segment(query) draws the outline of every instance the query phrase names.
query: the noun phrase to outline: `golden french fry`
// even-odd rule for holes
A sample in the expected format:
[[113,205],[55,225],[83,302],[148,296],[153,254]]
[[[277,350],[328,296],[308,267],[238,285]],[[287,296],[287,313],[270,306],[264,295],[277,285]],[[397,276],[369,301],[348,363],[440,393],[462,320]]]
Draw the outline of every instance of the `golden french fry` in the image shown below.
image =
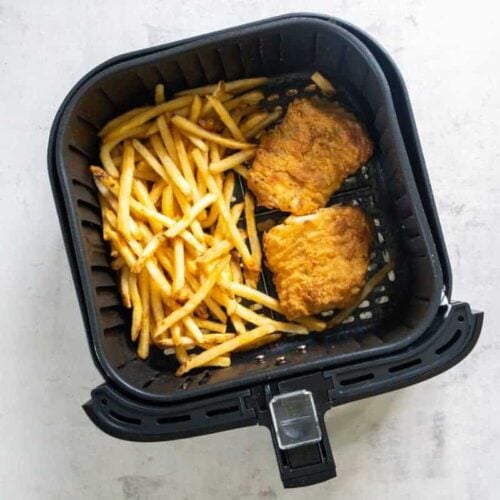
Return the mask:
[[218,134],[210,132],[195,124],[185,118],[178,115],[174,115],[171,120],[171,121],[179,130],[184,131],[196,137],[208,140],[232,149],[245,149],[252,148],[253,144],[238,141],[224,137]]
[[255,217],[255,203],[252,195],[247,191],[244,196],[245,214],[246,226],[252,257],[255,264],[255,268],[251,270],[255,272],[260,272],[262,268],[262,252],[257,231]]
[[194,320],[199,327],[208,330],[212,332],[222,333],[226,333],[227,325],[223,323],[219,323],[214,321],[202,319],[200,318],[194,318]]
[[[204,334],[200,343],[206,345],[219,344],[230,340],[236,336],[234,333],[215,333],[211,334]],[[197,345],[196,341],[192,338],[184,336],[179,339],[179,345],[186,347],[191,347]],[[175,345],[173,339],[169,338],[158,339],[158,344],[162,347],[171,347]]]
[[184,287],[185,279],[184,245],[182,239],[178,237],[173,239],[174,259],[174,268],[175,272],[174,276],[173,287],[172,285],[174,295],[180,292],[180,290]]
[[282,109],[277,109],[271,113],[261,121],[252,128],[246,131],[244,135],[247,141],[253,138],[260,132],[276,121],[281,117],[282,113]]
[[322,331],[327,328],[327,323],[318,319],[313,316],[306,317],[301,317],[296,319],[295,321],[303,325],[311,332],[318,332]]
[[238,316],[235,314],[230,315],[230,319],[237,333],[240,334],[246,333],[246,329],[244,321]]
[[251,159],[255,156],[255,149],[250,149],[241,151],[228,156],[222,160],[216,162],[212,162],[209,167],[210,172],[215,173],[219,173],[236,167],[242,165],[240,164]]
[[141,329],[139,339],[139,343],[137,351],[138,355],[141,359],[145,359],[149,356],[150,336],[150,299],[149,280],[149,276],[147,272],[144,271],[139,274],[138,280],[142,306],[142,312]]
[[149,196],[154,205],[156,205],[159,201],[161,197],[163,192],[166,188],[166,183],[162,180],[158,180],[160,181],[155,182],[150,192],[149,191]]
[[165,88],[164,84],[157,84],[155,87],[155,104],[160,104],[164,102],[165,102]]
[[170,157],[176,166],[179,167],[180,165],[179,159],[176,148],[175,143],[174,137],[167,121],[164,115],[160,115],[157,119],[156,122],[158,125],[159,132],[165,147]]
[[[239,92],[248,90],[262,85],[266,83],[268,79],[265,77],[258,77],[256,78],[252,78],[237,80],[230,82],[224,82],[224,93],[229,92]],[[175,96],[187,96],[196,94],[201,95],[208,95],[220,90],[219,84],[213,84],[185,90],[176,93]]]
[[197,123],[201,113],[202,106],[202,102],[200,97],[199,94],[195,94],[192,101],[189,116],[189,120],[193,122],[193,123]]
[[242,132],[244,133],[251,129],[256,125],[265,119],[269,114],[269,112],[265,111],[259,111],[255,113],[254,113],[247,118],[241,125],[240,127]]
[[98,134],[99,138],[104,136],[115,129],[120,125],[130,120],[130,119],[151,108],[152,107],[149,106],[136,108],[126,112],[111,120],[104,126]]
[[120,287],[122,298],[124,304],[127,308],[131,308],[132,306],[129,283],[129,276],[130,272],[128,267],[124,266],[121,270],[120,277]]
[[306,327],[302,325],[288,322],[276,321],[261,315],[252,311],[241,304],[237,304],[235,313],[243,319],[257,326],[269,325],[273,325],[275,329],[283,332],[297,334],[305,334],[309,333]]
[[247,179],[248,175],[248,171],[247,168],[241,165],[239,165],[233,168],[233,169],[236,173],[242,177],[242,178]]
[[131,195],[133,178],[134,174],[134,150],[129,140],[125,141],[125,147],[123,157],[122,168],[120,176],[120,180],[118,202],[117,225],[118,229],[126,238],[130,238],[130,222],[129,224],[130,212],[129,202]]
[[320,89],[325,95],[329,96],[335,93],[335,89],[329,80],[324,77],[321,73],[317,72],[316,72],[312,74],[311,79]]
[[224,103],[224,107],[229,111],[233,111],[240,106],[246,104],[254,105],[261,101],[264,97],[264,94],[260,91],[251,91],[227,101]]
[[217,243],[210,248],[196,260],[198,264],[205,265],[210,263],[228,253],[229,253],[234,246],[229,240],[224,240]]
[[348,317],[352,314],[371,292],[385,277],[394,267],[393,261],[386,264],[379,270],[368,280],[363,289],[355,304],[348,308],[341,310],[330,319],[327,323],[327,328],[332,328],[340,324]]
[[157,325],[165,316],[161,295],[161,292],[159,286],[149,273],[150,283],[150,303],[153,319]]
[[136,341],[139,335],[142,322],[142,303],[138,288],[137,275],[133,273],[129,273],[129,286],[132,304],[133,306],[132,313],[131,336],[132,341]]
[[197,355],[190,358],[180,366],[176,373],[179,376],[216,358],[246,344],[250,343],[275,331],[275,327],[271,325],[267,325],[265,326],[260,326],[223,343],[213,347]]
[[115,140],[131,130],[140,126],[162,114],[174,112],[179,110],[182,108],[190,105],[193,98],[192,96],[184,96],[149,108],[127,120],[126,122],[122,123],[113,130],[104,135],[103,142],[108,142],[112,140]]
[[217,97],[207,96],[207,99],[210,103],[222,122],[227,128],[230,132],[233,137],[236,141],[245,142],[245,139],[242,133],[237,124],[220,101]]
[[256,349],[268,344],[276,342],[281,339],[283,335],[280,333],[272,333],[268,335],[260,338],[248,344],[239,347],[233,350],[236,352],[245,352],[251,350]]
[[283,315],[283,311],[278,300],[260,291],[243,284],[235,282],[219,281],[219,285],[234,294],[251,301],[262,305]]
[[175,216],[174,212],[175,212],[173,192],[171,185],[169,185],[162,191],[161,202],[161,210],[163,214],[171,218]]
[[179,165],[182,171],[184,177],[191,187],[193,199],[196,201],[200,199],[200,192],[194,176],[193,170],[189,161],[187,153],[181,136],[177,129],[174,129],[173,136],[174,143],[176,154],[178,159]]

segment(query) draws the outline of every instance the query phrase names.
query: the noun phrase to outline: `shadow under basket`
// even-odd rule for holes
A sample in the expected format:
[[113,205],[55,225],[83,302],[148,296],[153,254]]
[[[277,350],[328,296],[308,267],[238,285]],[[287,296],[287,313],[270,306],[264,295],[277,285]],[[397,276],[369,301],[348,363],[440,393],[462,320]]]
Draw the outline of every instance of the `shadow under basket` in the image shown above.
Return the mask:
[[[453,365],[471,349],[480,330],[482,315],[471,312],[467,304],[450,304],[451,274],[406,91],[397,69],[382,49],[364,33],[341,21],[317,15],[294,14],[117,57],[94,69],[75,86],[62,105],[53,124],[49,147],[49,172],[67,250],[94,361],[107,382],[94,391],[85,411],[105,431],[121,438],[137,440],[168,440],[254,424],[267,425],[271,430],[283,482],[288,487],[315,483],[335,476],[335,468],[323,422],[323,414],[331,406],[413,383]],[[138,360],[129,337],[130,316],[123,306],[102,233],[97,195],[88,167],[98,161],[99,142],[97,133],[110,119],[131,108],[152,103],[155,84],[164,83],[169,93],[218,81],[258,76],[270,76],[263,93],[285,95],[290,88],[302,96],[312,71],[321,71],[337,88],[336,98],[358,115],[377,145],[371,161],[345,182],[330,203],[358,204],[373,218],[377,239],[371,257],[369,276],[390,260],[396,267],[345,322],[331,331],[305,336],[289,336],[275,344],[233,355],[230,369],[201,369],[180,378],[175,377],[176,362],[155,348],[147,361]],[[264,271],[260,285],[270,293],[275,293],[269,273]],[[257,220],[283,215],[259,209]],[[240,179],[239,197],[246,188]]]

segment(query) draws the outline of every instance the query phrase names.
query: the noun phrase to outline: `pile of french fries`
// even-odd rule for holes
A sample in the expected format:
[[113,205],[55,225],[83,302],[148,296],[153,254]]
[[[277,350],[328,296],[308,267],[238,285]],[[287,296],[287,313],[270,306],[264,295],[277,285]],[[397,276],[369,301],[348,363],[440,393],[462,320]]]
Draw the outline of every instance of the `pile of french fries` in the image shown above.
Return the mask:
[[[325,323],[315,318],[303,318],[296,322],[277,321],[257,311],[262,307],[282,313],[278,300],[256,289],[262,267],[262,254],[254,216],[255,202],[247,191],[242,202],[234,203],[235,174],[246,176],[246,163],[254,157],[256,147],[251,141],[263,130],[282,116],[280,107],[269,113],[257,106],[264,96],[257,88],[266,82],[266,78],[252,78],[202,87],[181,92],[166,102],[164,87],[160,83],[155,90],[155,105],[134,109],[112,120],[100,131],[102,167],[92,166],[91,171],[98,189],[102,211],[104,239],[111,245],[112,267],[119,272],[121,292],[125,306],[132,309],[131,339],[138,342],[138,357],[147,358],[152,344],[177,357],[180,365],[176,375],[181,375],[194,368],[210,366],[226,367],[231,365],[230,352],[257,347],[280,338],[284,333],[303,334],[325,328]],[[240,229],[237,224],[242,216],[247,230]],[[247,308],[242,299],[252,302]]]
[[[103,167],[90,166],[99,194],[103,223],[103,238],[111,244],[112,268],[119,272],[123,304],[132,310],[131,339],[138,344],[137,351],[139,358],[146,359],[153,345],[176,357],[180,365],[176,373],[180,376],[197,367],[228,367],[231,363],[230,353],[256,348],[279,339],[285,334],[304,334],[325,329],[328,324],[314,317],[303,317],[294,322],[279,321],[257,311],[263,308],[283,314],[278,300],[259,291],[257,286],[262,268],[262,253],[254,215],[255,201],[248,191],[238,203],[233,196],[237,174],[246,179],[248,162],[254,157],[256,146],[251,141],[282,116],[280,107],[269,113],[258,106],[264,95],[258,88],[266,82],[266,78],[251,78],[186,90],[165,101],[165,88],[161,83],[155,87],[155,105],[133,109],[107,123],[100,132],[101,143],[100,158]],[[335,89],[320,73],[313,73],[312,80],[325,95],[331,95]],[[329,322],[339,324],[357,305]],[[239,218],[244,218],[246,230],[238,227]],[[386,275],[390,268],[379,271]]]

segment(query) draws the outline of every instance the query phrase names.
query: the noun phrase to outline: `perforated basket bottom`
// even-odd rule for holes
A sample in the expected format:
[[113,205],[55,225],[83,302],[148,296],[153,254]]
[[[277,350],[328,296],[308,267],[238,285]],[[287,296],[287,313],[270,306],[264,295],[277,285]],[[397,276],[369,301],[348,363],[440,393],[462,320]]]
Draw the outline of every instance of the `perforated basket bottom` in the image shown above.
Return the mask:
[[[344,320],[343,324],[321,333],[313,333],[307,336],[286,336],[279,341],[249,352],[232,354],[233,366],[227,369],[198,369],[175,381],[175,390],[185,391],[195,385],[203,385],[215,382],[226,371],[240,371],[245,375],[252,371],[268,369],[276,365],[299,363],[319,356],[340,354],[345,350],[360,349],[384,344],[375,332],[389,328],[397,319],[397,313],[407,294],[408,271],[400,255],[398,229],[392,220],[385,200],[386,196],[381,174],[379,151],[375,152],[369,162],[344,182],[341,188],[331,199],[328,206],[335,204],[349,204],[361,206],[372,219],[376,230],[376,235],[367,275],[368,279],[388,261],[396,262],[396,267],[372,292],[353,314]],[[140,388],[159,393],[172,389],[171,373],[177,369],[177,362],[173,356],[165,356],[158,349],[153,349],[148,361],[142,361],[132,354],[129,360],[116,368],[127,379],[132,375],[136,378],[141,364],[147,364],[149,369]],[[278,105],[285,107],[295,98],[319,95],[319,91],[304,90],[311,84],[309,74],[290,74],[271,79],[264,89],[267,98],[262,106],[271,109]],[[336,93],[334,99],[353,111],[365,123],[370,123],[370,116],[348,88],[335,81]],[[258,206],[256,213],[257,225],[269,219],[282,221],[288,214]],[[264,266],[258,288],[272,296],[277,296],[270,271]],[[245,180],[239,176],[233,203],[240,202],[246,189]],[[267,314],[277,319],[284,319],[272,311],[264,309],[258,312]],[[321,315],[322,319],[329,319],[336,311],[330,311]],[[119,333],[126,336],[130,328],[128,323]],[[244,227],[244,216],[239,224]]]

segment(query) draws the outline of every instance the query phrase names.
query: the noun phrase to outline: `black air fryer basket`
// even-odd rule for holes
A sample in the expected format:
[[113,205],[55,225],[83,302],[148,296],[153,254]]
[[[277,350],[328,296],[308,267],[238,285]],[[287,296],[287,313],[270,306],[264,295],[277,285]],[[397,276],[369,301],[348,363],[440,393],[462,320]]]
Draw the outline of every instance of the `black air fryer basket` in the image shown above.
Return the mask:
[[[325,411],[336,405],[410,385],[448,369],[468,354],[479,336],[483,314],[472,311],[467,303],[451,302],[451,271],[406,90],[394,63],[375,41],[354,27],[336,19],[318,15],[293,14],[116,57],[93,70],[76,85],[62,105],[52,127],[48,155],[49,173],[69,259],[94,361],[106,382],[92,391],[91,400],[83,406],[91,419],[104,431],[119,438],[140,441],[157,441],[175,439],[257,424],[266,425],[270,429],[284,486],[291,487],[316,483],[335,476],[335,467],[323,420]],[[87,166],[98,161],[98,130],[113,117],[133,107],[151,102],[155,84],[163,82],[170,92],[224,80],[264,75],[271,78],[264,91],[270,93],[291,88],[302,89],[312,71],[320,71],[335,83],[338,99],[355,111],[368,128],[377,146],[373,158],[335,194],[332,201],[360,204],[374,220],[378,237],[368,273],[373,273],[390,259],[396,267],[342,326],[323,333],[288,338],[255,351],[235,355],[230,369],[202,369],[178,379],[174,364],[158,350],[146,362],[137,358],[129,336],[128,316],[123,307],[102,236],[98,198]],[[268,275],[263,282],[272,288]]]

